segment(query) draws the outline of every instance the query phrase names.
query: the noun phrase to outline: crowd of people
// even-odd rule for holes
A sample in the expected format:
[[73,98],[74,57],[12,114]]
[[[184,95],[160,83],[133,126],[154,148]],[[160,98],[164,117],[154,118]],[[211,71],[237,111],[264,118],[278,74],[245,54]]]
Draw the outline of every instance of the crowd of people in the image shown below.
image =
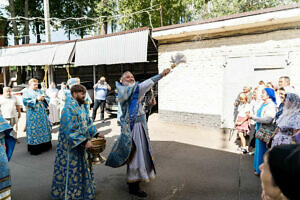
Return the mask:
[[[52,148],[52,126],[59,124],[59,133],[55,159],[51,195],[53,199],[95,199],[95,186],[92,163],[93,155],[88,151],[93,147],[92,138],[105,138],[93,123],[96,117],[97,110],[100,105],[100,120],[104,121],[104,106],[107,93],[111,88],[103,76],[94,86],[95,96],[92,117],[89,112],[92,101],[85,87],[80,84],[80,78],[70,78],[66,83],[62,83],[60,90],[56,89],[55,84],[51,83],[48,89],[38,89],[39,84],[37,79],[30,79],[28,88],[24,90],[22,96],[23,104],[26,108],[26,140],[28,151],[31,155],[38,155]],[[153,91],[148,94],[154,84],[169,73],[171,69],[166,69],[162,73],[140,83],[136,82],[132,73],[128,71],[123,74],[120,80],[116,85],[120,110],[120,117],[121,135],[114,145],[106,161],[106,165],[115,168],[127,164],[127,182],[129,189],[129,193],[141,197],[146,197],[147,193],[140,189],[139,182],[147,182],[156,175],[148,132],[147,121],[150,109],[145,102],[153,102]],[[21,103],[11,93],[11,88],[5,86],[3,96],[0,97],[0,179],[0,199],[11,199],[10,188],[11,190],[8,162],[12,155],[17,139],[16,129],[17,119],[21,117]]]
[[265,84],[262,80],[252,91],[250,87],[245,86],[234,103],[235,107],[235,128],[238,134],[237,135],[240,140],[240,146],[238,150],[244,153],[254,154],[254,174],[261,177],[262,187],[263,190],[262,199],[266,200],[273,199],[299,199],[300,195],[297,189],[300,185],[300,144],[300,98],[298,93],[295,88],[291,86],[289,77],[285,76],[279,78],[277,89],[271,82]]
[[[51,195],[53,199],[95,199],[95,186],[92,163],[92,154],[87,151],[93,147],[92,139],[105,137],[96,128],[94,123],[97,111],[100,106],[100,120],[104,121],[104,106],[107,93],[111,88],[104,77],[100,77],[99,81],[94,85],[95,95],[93,111],[91,118],[89,112],[92,101],[85,87],[81,85],[79,78],[72,78],[61,84],[61,89],[57,90],[54,83],[51,83],[48,89],[38,89],[38,79],[29,79],[29,87],[22,94],[23,103],[26,108],[26,141],[29,154],[38,155],[52,148],[52,126],[60,123],[55,159]],[[266,200],[275,199],[299,199],[297,188],[299,189],[300,171],[300,98],[295,89],[291,86],[289,77],[281,77],[278,83],[279,87],[275,88],[272,83],[265,84],[262,80],[254,90],[249,87],[244,87],[235,102],[235,125],[241,144],[239,150],[244,153],[254,153],[254,174],[260,176],[263,190],[262,199]],[[127,165],[127,182],[130,194],[145,198],[148,194],[140,188],[140,182],[147,182],[154,178],[156,173],[148,131],[147,122],[152,106],[156,104],[152,87],[170,72],[169,67],[161,73],[140,83],[136,82],[132,72],[125,72],[116,84],[119,108],[118,120],[121,127],[121,133],[114,145],[104,165],[115,168]],[[11,88],[5,87],[4,92],[0,99],[0,199],[10,199],[10,178],[8,166],[8,162],[12,156],[14,147],[17,142],[17,126],[21,113],[21,103],[11,93]]]

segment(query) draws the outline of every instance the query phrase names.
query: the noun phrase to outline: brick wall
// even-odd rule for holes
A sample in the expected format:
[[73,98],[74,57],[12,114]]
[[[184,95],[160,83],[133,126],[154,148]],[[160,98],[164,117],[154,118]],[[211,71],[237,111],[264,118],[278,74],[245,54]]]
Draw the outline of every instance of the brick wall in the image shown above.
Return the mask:
[[[258,65],[271,69],[280,67],[280,74],[290,76],[292,83],[296,88],[300,89],[300,81],[299,77],[300,73],[300,30],[294,29],[254,35],[248,35],[209,40],[199,40],[199,37],[195,37],[195,41],[161,45],[159,47],[159,60],[158,62],[159,72],[170,65],[170,57],[178,52],[184,53],[187,58],[187,63],[179,66],[169,75],[159,83],[159,111],[161,119],[173,121],[175,120],[184,122],[190,124],[213,126],[220,126],[224,113],[224,107],[231,106],[233,102],[226,102],[224,95],[224,86],[229,83],[223,78],[228,66],[224,67],[228,59],[243,57],[245,62],[236,70],[237,74],[232,73],[233,78],[250,67],[253,72],[252,79],[248,81],[254,87],[255,76],[259,74],[253,70]],[[243,85],[233,85],[231,90],[236,91],[241,89]],[[289,54],[291,65],[286,65],[285,59],[287,59]],[[278,74],[275,75],[275,70],[270,70],[270,74],[274,73],[274,80],[277,79]],[[261,65],[254,62],[258,60],[262,60]],[[245,81],[241,79],[241,83]]]

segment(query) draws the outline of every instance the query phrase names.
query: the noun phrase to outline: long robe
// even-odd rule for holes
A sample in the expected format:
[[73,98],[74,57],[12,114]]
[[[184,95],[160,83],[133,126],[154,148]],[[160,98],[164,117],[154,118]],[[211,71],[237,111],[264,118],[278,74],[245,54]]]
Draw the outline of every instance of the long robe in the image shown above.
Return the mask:
[[49,99],[46,95],[45,97],[45,101],[41,102],[36,100],[39,95],[45,95],[43,94],[45,93],[38,89],[36,90],[30,88],[26,90],[25,90],[22,97],[23,97],[23,103],[27,110],[26,115],[26,140],[28,145],[37,145],[45,143],[51,142],[52,136],[51,137],[52,128],[49,120],[47,115],[46,108],[49,103]]
[[[11,192],[10,194],[11,189],[10,176],[8,165],[8,161],[9,161],[12,155],[15,144],[15,139],[13,138],[12,131],[13,129],[5,120],[0,114],[0,165],[0,199],[5,199],[10,200],[11,198]],[[5,150],[3,145],[7,146],[6,147],[6,152]]]
[[95,186],[92,167],[90,162],[91,156],[85,149],[85,141],[94,137],[97,133],[97,131],[90,118],[89,118],[83,105],[79,106],[78,102],[72,98],[74,97],[69,97],[63,109],[60,124],[59,134],[54,167],[54,172],[51,195],[53,199],[78,200],[95,199]]
[[161,75],[157,75],[141,83],[137,83],[133,86],[123,86],[118,83],[116,83],[118,91],[118,100],[120,103],[122,110],[122,114],[120,118],[121,122],[121,133],[118,139],[114,145],[111,152],[108,157],[106,164],[108,166],[115,167],[119,167],[127,163],[127,182],[148,181],[155,177],[155,171],[153,155],[149,135],[144,111],[141,102],[145,94],[157,81],[161,79]]
[[58,94],[58,90],[55,88],[49,88],[46,92],[47,96],[50,98],[49,107],[49,118],[51,122],[51,123],[55,123],[59,122],[60,118],[59,100],[57,96]]

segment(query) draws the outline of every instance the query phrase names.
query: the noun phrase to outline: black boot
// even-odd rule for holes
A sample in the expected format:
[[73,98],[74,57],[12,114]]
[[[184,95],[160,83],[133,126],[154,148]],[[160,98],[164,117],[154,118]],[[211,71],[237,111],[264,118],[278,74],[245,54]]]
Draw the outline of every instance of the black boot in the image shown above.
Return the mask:
[[147,193],[140,189],[139,184],[139,182],[136,182],[132,183],[128,183],[129,189],[129,193],[133,195],[135,195],[139,197],[143,197],[141,198],[147,197]]

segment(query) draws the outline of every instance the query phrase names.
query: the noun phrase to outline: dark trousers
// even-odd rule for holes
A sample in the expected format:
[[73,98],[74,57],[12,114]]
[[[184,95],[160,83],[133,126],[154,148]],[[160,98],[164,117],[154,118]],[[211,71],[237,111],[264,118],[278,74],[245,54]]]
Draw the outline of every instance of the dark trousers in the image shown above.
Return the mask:
[[92,118],[94,122],[95,118],[96,118],[97,109],[99,108],[100,105],[101,112],[100,116],[100,120],[103,120],[104,118],[104,111],[106,100],[97,100],[97,99],[94,101],[93,112]]
[[255,139],[256,129],[256,124],[251,124],[250,126],[249,141],[248,146],[254,148],[255,148],[255,141],[256,137]]

